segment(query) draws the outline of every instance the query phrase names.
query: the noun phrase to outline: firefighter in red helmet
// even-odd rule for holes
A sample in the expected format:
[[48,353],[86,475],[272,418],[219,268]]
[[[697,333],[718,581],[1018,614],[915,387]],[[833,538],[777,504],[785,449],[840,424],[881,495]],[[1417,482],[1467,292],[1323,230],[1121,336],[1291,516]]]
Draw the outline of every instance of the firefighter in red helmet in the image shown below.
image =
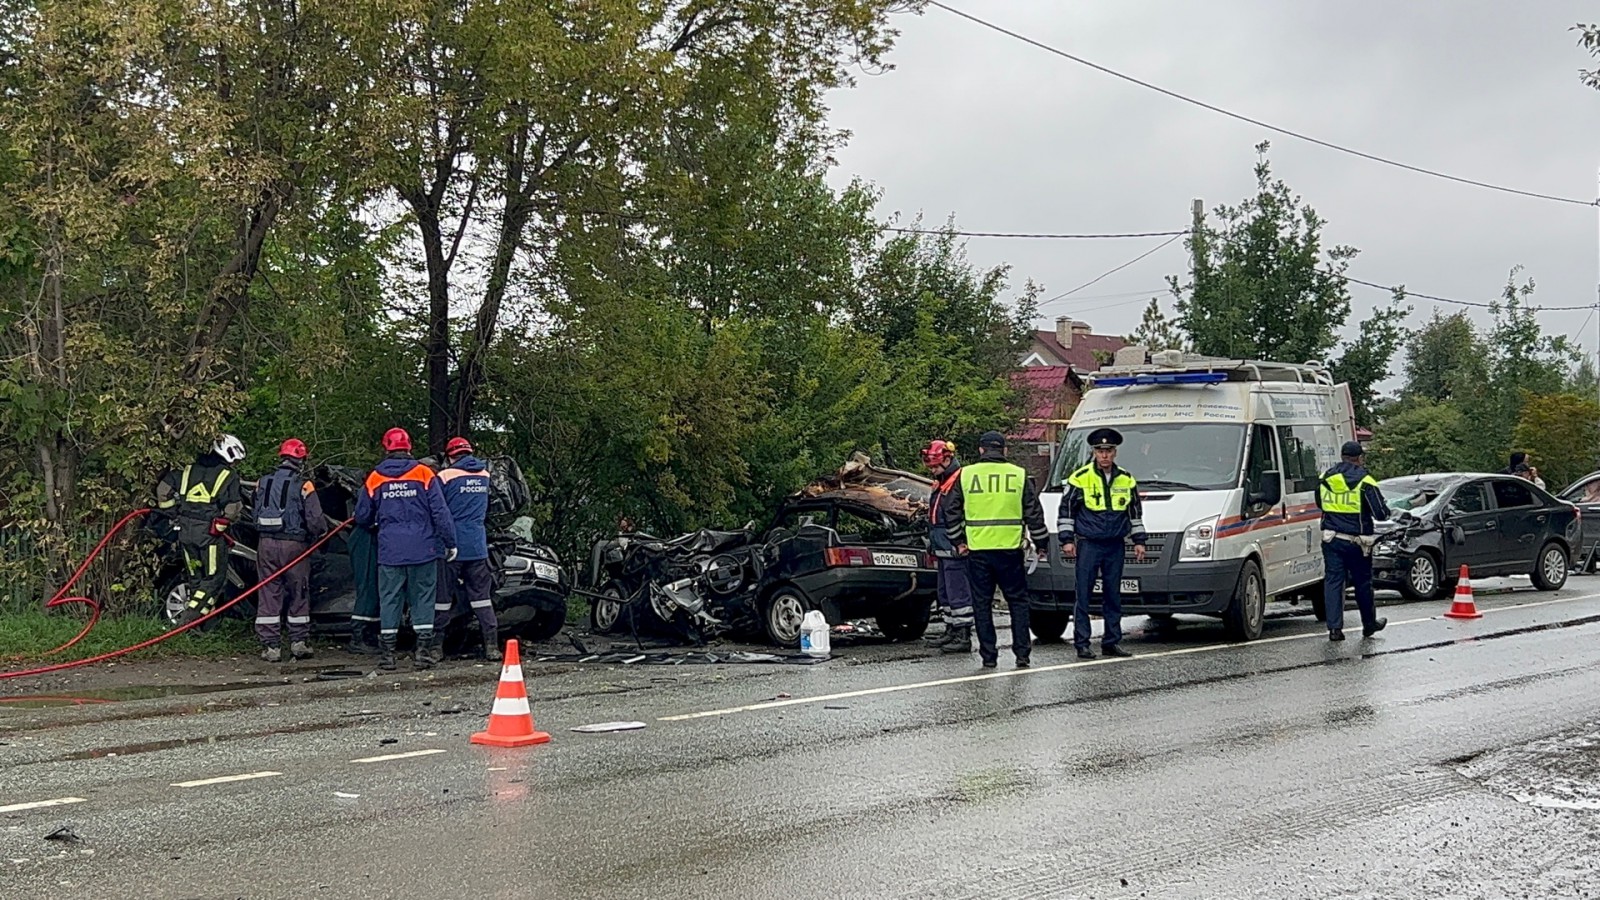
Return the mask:
[[934,484],[930,498],[929,521],[929,548],[936,560],[938,601],[946,628],[943,634],[928,638],[928,643],[940,652],[957,653],[970,653],[972,648],[973,597],[968,575],[968,561],[959,554],[948,533],[948,505],[945,499],[959,477],[961,465],[957,458],[955,445],[945,440],[934,440],[921,451],[922,460],[933,476]]
[[259,537],[257,549],[258,574],[267,581],[260,589],[255,628],[263,647],[262,658],[269,662],[281,661],[280,637],[282,624],[287,624],[291,656],[296,659],[310,658],[310,560],[303,560],[291,566],[329,527],[314,486],[304,473],[309,450],[299,438],[288,438],[280,446],[278,467],[258,481],[254,498],[253,515]]

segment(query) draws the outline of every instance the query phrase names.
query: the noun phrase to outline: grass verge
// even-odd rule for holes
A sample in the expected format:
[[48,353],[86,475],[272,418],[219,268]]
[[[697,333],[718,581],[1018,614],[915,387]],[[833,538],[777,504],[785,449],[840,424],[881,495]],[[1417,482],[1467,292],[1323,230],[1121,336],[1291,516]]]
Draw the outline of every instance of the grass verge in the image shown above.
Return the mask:
[[[165,632],[164,625],[153,616],[135,615],[102,618],[83,640],[61,653],[48,657],[37,656],[67,641],[82,628],[85,618],[77,612],[47,613],[39,609],[0,608],[0,664],[7,668],[20,668],[24,662],[37,661],[42,665],[90,657],[142,642]],[[130,655],[130,659],[189,657],[225,657],[253,651],[259,646],[247,622],[226,616]]]

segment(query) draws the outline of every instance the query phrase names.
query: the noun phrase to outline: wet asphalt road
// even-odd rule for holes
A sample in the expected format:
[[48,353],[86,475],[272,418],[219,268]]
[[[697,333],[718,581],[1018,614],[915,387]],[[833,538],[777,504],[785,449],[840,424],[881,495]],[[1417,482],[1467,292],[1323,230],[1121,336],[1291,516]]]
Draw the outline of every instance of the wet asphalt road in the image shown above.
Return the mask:
[[[1033,670],[978,670],[975,658],[924,657],[912,647],[859,647],[818,666],[568,667],[527,663],[534,714],[554,743],[510,752],[469,746],[493,699],[496,670],[460,662],[429,681],[402,677],[238,691],[232,705],[202,698],[0,713],[0,897],[563,897],[580,898],[1097,897],[1600,897],[1600,578],[1575,578],[1564,592],[1479,595],[1482,620],[1439,619],[1449,603],[1389,605],[1390,628],[1374,640],[1331,644],[1307,614],[1270,619],[1263,641],[1229,646],[1206,619],[1148,635],[1130,618],[1135,659],[1079,663],[1067,645],[1036,648]],[[647,722],[644,731],[585,736],[568,728],[616,719]],[[43,840],[65,824],[79,840]],[[82,801],[5,812],[20,803]]]

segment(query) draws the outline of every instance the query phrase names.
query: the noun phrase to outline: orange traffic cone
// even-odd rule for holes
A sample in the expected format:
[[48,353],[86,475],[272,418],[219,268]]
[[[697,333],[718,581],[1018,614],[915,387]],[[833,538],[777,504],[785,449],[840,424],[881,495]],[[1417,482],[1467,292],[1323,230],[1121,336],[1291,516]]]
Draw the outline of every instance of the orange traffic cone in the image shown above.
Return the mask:
[[1462,565],[1452,608],[1443,615],[1447,617],[1465,619],[1474,619],[1482,617],[1482,613],[1477,610],[1469,580],[1468,565]]
[[512,748],[547,743],[552,739],[549,734],[535,730],[520,665],[518,641],[514,639],[507,641],[497,695],[490,715],[487,730],[473,734],[470,743],[499,747]]

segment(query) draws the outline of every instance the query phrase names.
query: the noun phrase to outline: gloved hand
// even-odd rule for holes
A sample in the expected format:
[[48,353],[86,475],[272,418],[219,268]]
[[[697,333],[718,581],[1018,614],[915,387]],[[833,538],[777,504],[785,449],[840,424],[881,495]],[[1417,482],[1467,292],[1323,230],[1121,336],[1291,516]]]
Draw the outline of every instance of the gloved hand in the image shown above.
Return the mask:
[[228,519],[220,517],[212,518],[208,531],[209,535],[215,537],[222,536],[227,530],[230,524]]
[[444,558],[446,562],[454,561],[458,554],[458,549],[453,547],[446,550]]

